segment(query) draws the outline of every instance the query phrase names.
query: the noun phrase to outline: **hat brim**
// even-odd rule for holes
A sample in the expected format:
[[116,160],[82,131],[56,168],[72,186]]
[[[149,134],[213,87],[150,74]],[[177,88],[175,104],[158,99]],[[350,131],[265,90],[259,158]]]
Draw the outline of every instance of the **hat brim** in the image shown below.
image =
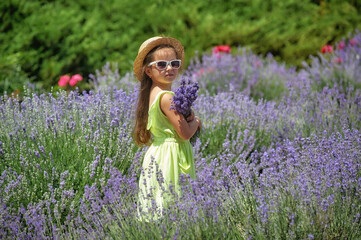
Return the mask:
[[149,39],[143,43],[143,44],[149,41],[144,47],[140,49],[136,58],[134,62],[133,69],[134,73],[136,77],[139,81],[142,81],[143,75],[143,65],[144,59],[151,50],[156,47],[164,44],[172,46],[175,50],[177,54],[177,58],[179,58],[183,63],[184,57],[184,49],[182,45],[177,39],[166,37],[155,37],[154,40]]

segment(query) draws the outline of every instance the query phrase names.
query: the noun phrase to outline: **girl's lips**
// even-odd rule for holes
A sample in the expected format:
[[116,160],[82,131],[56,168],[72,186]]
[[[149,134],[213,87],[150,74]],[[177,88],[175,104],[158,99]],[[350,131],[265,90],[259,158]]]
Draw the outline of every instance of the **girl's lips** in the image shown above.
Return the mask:
[[173,77],[175,75],[173,73],[169,73],[164,76],[168,77]]

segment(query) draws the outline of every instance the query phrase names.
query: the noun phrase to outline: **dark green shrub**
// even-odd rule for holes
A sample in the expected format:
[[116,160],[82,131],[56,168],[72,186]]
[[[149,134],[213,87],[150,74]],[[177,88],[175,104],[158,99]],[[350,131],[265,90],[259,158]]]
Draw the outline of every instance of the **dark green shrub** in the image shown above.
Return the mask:
[[[28,81],[38,82],[39,87],[46,89],[56,85],[60,76],[64,74],[80,74],[86,77],[109,62],[118,64],[121,76],[130,71],[139,46],[146,39],[155,35],[165,35],[180,39],[185,46],[186,56],[186,65],[196,52],[210,51],[214,45],[227,44],[233,47],[244,46],[251,47],[256,54],[265,54],[271,52],[277,59],[297,66],[311,54],[315,54],[326,43],[334,43],[361,25],[360,8],[358,1],[297,1],[293,0],[279,1],[250,1],[245,0],[221,1],[199,1],[181,0],[176,2],[167,0],[149,1],[136,0],[78,1],[44,1],[40,0],[26,1],[7,0],[0,3],[0,78],[0,91],[14,92]],[[5,81],[10,75],[14,84],[10,85]],[[84,85],[79,88],[89,88],[92,86]],[[13,59],[9,63],[7,59]]]

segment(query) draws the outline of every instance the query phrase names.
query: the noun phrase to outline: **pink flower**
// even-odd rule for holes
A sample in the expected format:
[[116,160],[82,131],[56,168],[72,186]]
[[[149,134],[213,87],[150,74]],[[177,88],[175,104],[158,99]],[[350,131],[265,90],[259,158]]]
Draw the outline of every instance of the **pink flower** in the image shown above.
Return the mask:
[[72,76],[72,79],[75,79],[77,82],[82,81],[83,77],[79,74],[76,74]]
[[339,57],[335,59],[334,58],[334,62],[339,64],[342,63],[342,59]]
[[216,53],[222,52],[226,53],[230,53],[231,49],[231,47],[227,45],[221,45],[217,46],[213,48],[213,53],[218,54]]
[[83,77],[79,74],[76,74],[72,76],[69,82],[69,85],[73,87],[74,86],[75,86],[77,82],[82,81]]
[[256,67],[260,67],[261,65],[261,61],[257,60],[252,64]]
[[72,79],[69,81],[69,85],[72,87],[75,86],[77,82],[76,79]]
[[323,46],[321,49],[321,51],[323,54],[332,52],[333,51],[333,47],[332,46],[327,44],[328,45]]
[[338,45],[338,49],[343,50],[345,47],[346,46],[344,42],[340,42]]
[[59,86],[61,87],[65,87],[69,81],[70,80],[70,76],[66,75],[62,75],[59,80],[58,83]]

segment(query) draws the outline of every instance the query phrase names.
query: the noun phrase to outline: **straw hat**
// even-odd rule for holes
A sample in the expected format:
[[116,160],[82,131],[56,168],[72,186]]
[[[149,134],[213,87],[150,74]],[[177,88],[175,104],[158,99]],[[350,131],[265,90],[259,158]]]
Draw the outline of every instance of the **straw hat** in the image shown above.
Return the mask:
[[181,43],[177,40],[173,38],[165,37],[153,37],[149,39],[148,39],[144,42],[142,44],[139,49],[138,54],[134,62],[133,70],[134,70],[135,75],[140,82],[142,80],[143,68],[143,63],[144,59],[149,52],[154,48],[160,45],[165,44],[173,46],[176,51],[178,59],[179,58],[183,63],[184,55],[184,49]]

